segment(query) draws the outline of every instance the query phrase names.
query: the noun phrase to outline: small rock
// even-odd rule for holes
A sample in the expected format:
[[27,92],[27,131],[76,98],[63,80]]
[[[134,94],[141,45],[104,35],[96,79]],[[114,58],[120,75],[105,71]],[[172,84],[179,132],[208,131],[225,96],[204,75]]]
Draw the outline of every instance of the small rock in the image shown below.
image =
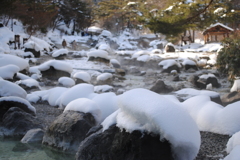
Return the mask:
[[26,143],[41,142],[42,140],[44,135],[44,131],[40,128],[36,129],[33,129],[29,130],[21,140],[22,143]]
[[169,86],[168,86],[161,80],[156,80],[158,81],[154,84],[155,85],[151,87],[150,90],[157,93],[168,93],[174,90],[173,89],[173,88]]

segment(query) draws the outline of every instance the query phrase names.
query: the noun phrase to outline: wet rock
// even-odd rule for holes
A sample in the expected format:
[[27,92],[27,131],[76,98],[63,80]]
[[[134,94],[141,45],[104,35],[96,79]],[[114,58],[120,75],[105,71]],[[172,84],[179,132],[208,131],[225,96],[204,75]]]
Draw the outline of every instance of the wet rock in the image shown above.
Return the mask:
[[235,91],[230,93],[229,93],[222,96],[221,99],[224,106],[228,105],[229,104],[233,103],[240,100],[240,92]]
[[173,89],[171,86],[167,86],[162,80],[157,80],[157,82],[149,89],[152,91],[158,93],[168,93],[174,90]]
[[67,53],[60,55],[56,57],[53,57],[58,60],[63,60],[67,57]]
[[35,58],[39,58],[41,54],[40,51],[36,51],[35,49],[29,48],[25,48],[24,52],[32,52]]
[[2,119],[2,125],[4,128],[4,135],[9,136],[24,136],[30,129],[39,128],[43,128],[41,124],[39,124],[38,120],[32,115],[26,112],[20,108],[16,107],[12,107],[5,113]]
[[134,131],[131,133],[129,133],[124,130],[122,132],[117,126],[113,125],[103,132],[100,130],[92,134],[88,137],[80,144],[76,157],[77,160],[113,160],[111,159],[118,160],[153,160],[160,159],[169,160],[173,160],[170,145],[168,141],[160,141],[159,135],[155,135],[146,133],[143,133],[139,131]]
[[175,47],[172,45],[167,44],[165,47],[165,52],[175,52]]
[[52,80],[57,80],[61,77],[69,77],[71,76],[70,73],[64,71],[58,70],[57,70],[52,66],[51,65],[49,69],[45,71],[41,71],[43,79],[44,78],[46,78]]
[[32,129],[28,131],[27,132],[21,140],[22,143],[33,143],[33,142],[37,143],[42,142],[43,137],[44,135],[44,131],[40,128],[36,128],[38,129]]
[[206,89],[206,88],[208,84],[212,84],[212,87],[216,87],[216,88],[220,87],[220,83],[219,85],[218,81],[216,77],[209,77],[205,79],[201,78],[198,77],[200,76],[194,75],[193,75],[189,77],[188,81],[190,82],[195,86],[200,89]]
[[126,75],[126,71],[125,70],[120,68],[116,68],[115,71],[116,73],[122,76],[125,76]]
[[185,65],[184,66],[185,70],[187,70],[191,69],[197,71],[198,69],[197,65],[193,65],[187,64]]
[[66,111],[57,117],[57,118],[48,128],[44,135],[43,140],[43,144],[62,150],[66,152],[70,152],[72,153],[76,152],[78,147],[80,143],[85,137],[90,128],[96,125],[96,123],[94,117],[89,113],[85,113],[74,111]]

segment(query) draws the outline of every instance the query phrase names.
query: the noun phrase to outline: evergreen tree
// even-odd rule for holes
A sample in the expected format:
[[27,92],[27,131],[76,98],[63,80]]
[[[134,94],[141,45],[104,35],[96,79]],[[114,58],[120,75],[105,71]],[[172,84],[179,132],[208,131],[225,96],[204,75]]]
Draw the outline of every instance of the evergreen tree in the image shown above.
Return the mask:
[[176,36],[180,34],[189,29],[196,29],[201,30],[207,27],[211,24],[213,24],[217,22],[221,22],[225,24],[231,22],[234,16],[234,22],[239,22],[239,9],[234,9],[233,2],[229,0],[213,1],[215,0],[194,0],[193,2],[189,2],[180,0],[177,0],[162,11],[158,12],[157,16],[145,17],[141,20],[153,31],[165,34],[169,36]]
[[63,20],[70,28],[70,24],[73,24],[72,31],[72,33],[76,31],[77,30],[82,30],[90,26],[93,20],[92,9],[92,5],[90,1],[72,0],[62,0],[64,1],[60,1],[59,10],[58,18],[59,16],[61,20]]

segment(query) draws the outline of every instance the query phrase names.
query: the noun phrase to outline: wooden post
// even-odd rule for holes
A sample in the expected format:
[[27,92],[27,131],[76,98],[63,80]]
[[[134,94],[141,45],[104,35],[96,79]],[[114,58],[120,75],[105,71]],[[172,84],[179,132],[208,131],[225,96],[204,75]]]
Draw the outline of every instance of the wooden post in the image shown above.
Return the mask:
[[16,43],[18,43],[18,47],[20,47],[20,35],[15,35],[15,48],[14,46],[15,51],[17,48],[17,44]]

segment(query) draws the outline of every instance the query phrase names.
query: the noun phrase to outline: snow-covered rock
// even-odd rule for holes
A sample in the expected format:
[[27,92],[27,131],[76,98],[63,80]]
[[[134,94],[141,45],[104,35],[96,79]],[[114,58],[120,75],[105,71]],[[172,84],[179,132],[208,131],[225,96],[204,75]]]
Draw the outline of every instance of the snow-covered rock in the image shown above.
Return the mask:
[[52,55],[52,57],[56,58],[57,57],[65,55],[67,55],[69,51],[67,50],[69,49],[60,49],[55,51],[54,51]]
[[23,98],[25,99],[27,95],[27,92],[22,88],[16,84],[5,80],[1,80],[0,78],[0,97],[14,96]]
[[10,64],[8,65],[7,65],[0,67],[0,77],[2,77],[4,79],[13,79],[14,75],[18,74],[16,73],[20,71],[20,68],[19,67],[15,65]]
[[18,66],[20,69],[21,70],[28,69],[29,65],[27,60],[21,58],[13,55],[5,54],[0,54],[0,67],[11,64]]
[[238,114],[240,111],[240,105],[239,107],[240,102],[236,102],[228,105],[225,107],[216,103],[211,101],[210,97],[205,95],[200,95],[202,96],[197,96],[190,98],[182,103],[184,108],[185,108],[196,122],[200,131],[205,131],[210,132],[227,135],[232,135],[237,132],[240,131],[240,124],[235,122],[237,122],[240,120],[240,118]]
[[76,99],[72,101],[65,107],[64,112],[69,111],[67,110],[77,111],[85,113],[91,113],[92,115],[95,119],[97,123],[99,123],[102,117],[101,118],[101,114],[102,114],[100,109],[97,103],[92,100],[85,98],[80,98]]
[[65,87],[71,87],[75,85],[75,81],[71,78],[67,77],[62,77],[58,79],[58,83]]
[[120,109],[111,115],[102,123],[104,130],[105,130],[113,124],[114,124],[121,129],[125,129],[126,131],[131,133],[135,130],[145,131],[149,133],[153,133],[161,136],[160,140],[164,138],[168,140],[171,144],[172,151],[175,159],[186,159],[193,160],[197,155],[198,151],[200,147],[200,134],[196,124],[190,116],[184,109],[182,109],[180,104],[178,105],[160,95],[145,89],[134,89],[124,93],[118,97],[118,104]]
[[78,72],[76,72],[73,76],[73,78],[77,79],[76,80],[77,85],[79,83],[90,83],[91,79],[91,77],[89,73],[88,72],[80,71]]

